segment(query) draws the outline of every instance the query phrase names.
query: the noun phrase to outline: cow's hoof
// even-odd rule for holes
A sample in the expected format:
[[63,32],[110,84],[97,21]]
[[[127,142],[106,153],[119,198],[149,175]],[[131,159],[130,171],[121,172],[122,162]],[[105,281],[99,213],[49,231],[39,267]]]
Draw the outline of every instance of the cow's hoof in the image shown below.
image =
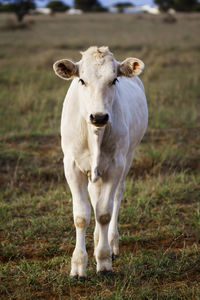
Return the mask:
[[98,271],[97,275],[98,274],[100,276],[113,277],[114,276],[114,272],[111,270],[101,270],[103,271]]
[[86,276],[70,275],[70,279],[75,281],[79,281],[84,282],[86,280]]
[[119,258],[119,255],[112,254],[112,261],[117,260],[115,259]]
[[70,279],[73,280],[78,280],[79,276],[78,278],[78,275],[70,275]]
[[80,276],[79,275],[78,280],[82,282],[86,281],[86,276]]

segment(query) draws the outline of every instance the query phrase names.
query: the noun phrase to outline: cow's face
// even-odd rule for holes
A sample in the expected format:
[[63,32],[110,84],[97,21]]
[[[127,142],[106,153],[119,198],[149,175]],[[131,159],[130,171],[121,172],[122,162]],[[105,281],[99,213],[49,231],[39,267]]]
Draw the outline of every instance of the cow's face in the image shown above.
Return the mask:
[[141,73],[144,67],[143,61],[135,58],[129,58],[121,63],[117,62],[107,47],[103,47],[99,48],[95,47],[91,47],[86,51],[82,53],[82,58],[77,64],[65,59],[57,61],[54,65],[54,69],[57,75],[63,79],[68,80],[77,77],[79,78],[78,89],[81,112],[87,123],[91,124],[97,127],[102,127],[106,125],[108,121],[112,123],[112,107],[116,90],[116,86],[118,85],[118,77],[121,76],[132,77]]

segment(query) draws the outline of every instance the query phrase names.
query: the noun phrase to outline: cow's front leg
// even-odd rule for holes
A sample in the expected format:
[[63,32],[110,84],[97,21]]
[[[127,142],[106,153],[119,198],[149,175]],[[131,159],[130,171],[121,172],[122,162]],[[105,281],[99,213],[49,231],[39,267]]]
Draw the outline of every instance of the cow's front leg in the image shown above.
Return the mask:
[[108,272],[112,272],[113,271],[112,267],[111,250],[108,240],[108,230],[111,217],[111,208],[109,211],[108,209],[104,210],[101,209],[97,214],[98,232],[98,243],[95,249],[95,256],[97,264],[97,272],[101,272],[103,273]]
[[97,272],[103,272],[112,271],[111,253],[110,248],[108,241],[108,228],[110,220],[112,209],[112,202],[109,209],[109,199],[111,199],[110,195],[106,196],[106,194],[102,195],[102,187],[105,193],[105,184],[103,188],[102,178],[98,180],[98,181],[94,183],[90,182],[88,188],[93,208],[94,208],[95,218],[94,242],[94,255],[96,259],[97,265]]
[[65,175],[70,188],[72,194],[73,204],[73,212],[74,222],[76,229],[76,244],[75,249],[72,256],[71,264],[71,268],[70,277],[77,277],[82,278],[86,277],[86,269],[88,258],[85,245],[85,238],[86,230],[90,222],[91,210],[90,205],[88,201],[87,190],[87,177],[81,172],[73,161],[69,161],[68,159],[64,159]]
[[113,204],[115,193],[123,172],[124,167],[123,163],[117,166],[119,167],[109,168],[108,172],[102,177],[102,182],[101,193],[95,207],[95,214],[96,220],[98,224],[98,233],[99,237],[98,244],[95,251],[95,255],[97,264],[97,272],[113,272],[112,266],[111,249],[108,238],[108,234],[109,226],[112,215],[113,208]]

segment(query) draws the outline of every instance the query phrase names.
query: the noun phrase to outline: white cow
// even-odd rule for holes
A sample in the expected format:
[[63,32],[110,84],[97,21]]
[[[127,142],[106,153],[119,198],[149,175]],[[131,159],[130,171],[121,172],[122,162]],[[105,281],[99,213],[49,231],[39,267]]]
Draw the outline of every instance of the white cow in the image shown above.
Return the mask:
[[85,278],[88,258],[85,245],[85,238],[86,230],[90,222],[91,206],[88,200],[88,191],[93,206],[96,222],[94,234],[94,253],[97,264],[97,271],[104,274],[113,272],[112,265],[112,256],[119,256],[119,238],[117,223],[119,208],[124,188],[124,182],[130,168],[136,147],[141,140],[146,130],[148,119],[148,112],[144,88],[141,81],[137,76],[143,71],[144,63],[136,58],[128,58],[121,63],[115,60],[113,55],[107,47],[91,47],[86,51],[82,53],[82,59],[76,63],[66,59],[58,60],[53,67],[58,76],[65,80],[74,79],[67,93],[63,107],[61,125],[62,149],[64,153],[64,165],[65,175],[72,194],[74,222],[76,229],[76,244],[71,263],[71,277],[80,278]]

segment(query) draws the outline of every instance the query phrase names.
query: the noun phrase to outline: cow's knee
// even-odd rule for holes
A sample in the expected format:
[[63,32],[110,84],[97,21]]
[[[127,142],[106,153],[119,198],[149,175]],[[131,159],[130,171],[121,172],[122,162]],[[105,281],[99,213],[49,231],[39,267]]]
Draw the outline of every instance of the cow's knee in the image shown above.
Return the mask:
[[75,219],[75,223],[74,221],[76,228],[84,229],[88,227],[90,221],[89,218],[80,216],[76,216]]
[[111,214],[110,213],[107,213],[103,214],[99,214],[97,217],[97,221],[102,225],[106,225],[110,222],[111,218]]

